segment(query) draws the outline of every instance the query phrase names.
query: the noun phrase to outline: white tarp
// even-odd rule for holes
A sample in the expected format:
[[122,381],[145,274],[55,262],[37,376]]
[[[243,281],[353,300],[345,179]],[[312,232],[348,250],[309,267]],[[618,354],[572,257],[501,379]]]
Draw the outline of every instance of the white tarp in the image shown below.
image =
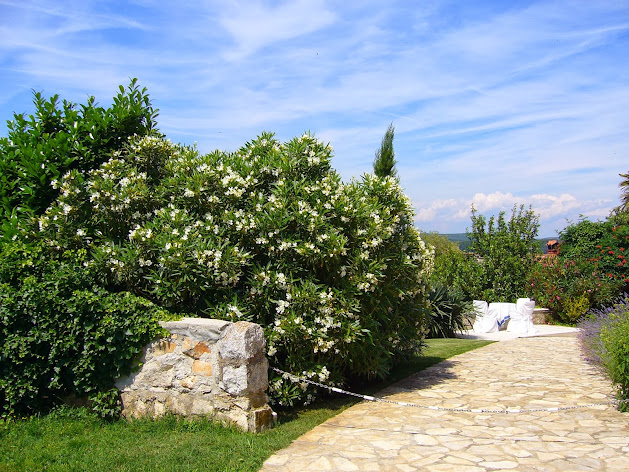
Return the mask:
[[517,303],[493,303],[489,304],[485,301],[477,300],[473,301],[474,309],[476,316],[473,326],[474,333],[493,333],[505,328],[509,332],[520,335],[527,336],[535,335],[536,331],[532,319],[533,310],[535,306],[535,302],[528,299],[518,299]]
[[476,315],[475,321],[473,327],[474,332],[481,333],[490,333],[498,331],[498,326],[497,322],[495,318],[489,316],[488,303],[485,301],[474,300],[473,304]]
[[527,298],[521,298],[517,300],[517,308],[512,316],[506,331],[522,335],[531,336],[538,334],[532,320],[533,313],[535,306],[535,302]]

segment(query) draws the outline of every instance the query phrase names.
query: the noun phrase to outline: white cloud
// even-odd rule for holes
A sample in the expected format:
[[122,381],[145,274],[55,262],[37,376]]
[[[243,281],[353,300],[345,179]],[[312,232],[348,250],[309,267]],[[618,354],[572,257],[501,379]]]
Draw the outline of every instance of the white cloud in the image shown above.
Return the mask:
[[[494,192],[489,194],[477,193],[470,199],[458,199],[436,200],[416,203],[416,222],[423,230],[431,230],[442,227],[447,229],[440,232],[463,232],[465,228],[470,222],[471,211],[472,205],[481,214],[488,216],[495,215],[503,211],[509,216],[513,207],[523,205],[527,208],[531,206],[533,211],[540,217],[540,235],[548,235],[564,228],[568,220],[575,221],[581,216],[587,217],[593,220],[602,219],[608,215],[612,206],[610,201],[600,200],[586,201],[577,199],[574,195],[568,194],[555,195],[549,194],[515,195],[511,193]],[[449,222],[449,225],[442,225],[443,221]],[[431,224],[435,226],[426,226]]]

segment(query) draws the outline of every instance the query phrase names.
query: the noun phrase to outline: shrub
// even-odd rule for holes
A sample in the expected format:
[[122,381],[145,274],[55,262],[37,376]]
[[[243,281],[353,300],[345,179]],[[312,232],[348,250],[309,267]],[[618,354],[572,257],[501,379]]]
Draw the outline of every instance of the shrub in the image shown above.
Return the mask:
[[451,338],[455,337],[457,332],[461,332],[465,330],[469,324],[468,320],[471,315],[472,307],[471,302],[465,300],[464,295],[459,291],[455,289],[445,287],[436,283],[432,285],[428,295],[429,308],[427,312],[427,338]]
[[121,86],[118,95],[114,97],[112,106],[106,109],[96,105],[94,97],[90,97],[87,103],[79,106],[64,100],[60,105],[58,94],[47,100],[38,92],[34,92],[35,112],[27,117],[21,114],[14,114],[14,120],[8,122],[8,137],[0,139],[0,222],[3,239],[8,240],[17,235],[19,224],[33,214],[38,215],[44,212],[58,194],[56,187],[49,185],[71,169],[85,171],[96,168],[107,159],[110,152],[120,148],[130,136],[147,134],[155,131],[157,111],[153,109],[145,89],[140,89],[135,78],[126,89]]
[[528,296],[535,300],[537,304],[549,309],[551,315],[555,320],[568,323],[574,323],[591,308],[600,308],[605,304],[610,303],[617,297],[622,283],[618,279],[601,272],[595,262],[581,259],[564,261],[559,258],[548,258],[538,262],[533,268],[526,286]]
[[559,321],[574,323],[590,308],[600,308],[613,302],[629,285],[629,273],[627,272],[626,247],[629,242],[629,226],[618,223],[613,219],[603,222],[594,222],[584,219],[575,224],[568,225],[561,234],[562,241],[558,258],[546,259],[535,265],[527,284],[527,290],[530,297],[551,310],[551,315]]
[[[98,169],[85,173],[71,171],[59,181],[60,197],[39,219],[32,237],[45,237],[55,249],[86,249],[88,267],[99,275],[102,284],[112,290],[127,290],[174,311],[232,320],[250,320],[265,326],[268,351],[272,364],[292,373],[335,383],[358,377],[384,376],[394,362],[419,349],[424,326],[425,288],[432,265],[432,255],[415,230],[411,206],[395,179],[370,176],[344,184],[330,166],[331,148],[307,134],[282,145],[268,132],[234,153],[215,152],[201,156],[195,148],[177,146],[156,137],[135,138]],[[313,394],[306,388],[278,377],[271,380],[272,391],[277,401],[286,404]]]
[[608,375],[617,388],[618,407],[622,411],[629,411],[629,297],[626,293],[624,297],[609,307],[590,311],[579,323],[579,337],[582,350],[589,361],[603,369]]
[[86,261],[86,250],[60,252],[54,259],[45,243],[27,244],[17,241],[1,244],[0,275],[0,416],[27,415],[45,411],[69,395],[86,396],[101,400],[104,393],[112,387],[114,379],[129,372],[133,361],[141,352],[144,345],[162,331],[155,320],[167,317],[165,313],[149,302],[128,293],[112,294],[94,285],[92,277],[83,265]]
[[526,281],[539,249],[535,240],[539,226],[539,217],[530,209],[525,209],[523,205],[518,208],[514,206],[509,221],[505,217],[505,212],[500,212],[497,218],[493,216],[487,219],[472,207],[472,229],[467,233],[471,243],[468,249],[474,254],[474,258],[468,258],[465,265],[465,275],[467,279],[464,283],[469,297],[490,302],[506,302],[513,301],[524,294]]
[[447,236],[435,232],[423,233],[422,231],[421,236],[425,243],[431,246],[434,251],[434,266],[431,278],[431,282],[440,284],[446,286],[452,286],[456,284],[459,272],[459,266],[461,262],[465,257],[464,253],[459,249],[458,244],[449,240]]
[[620,286],[628,287],[629,281],[629,275],[626,252],[629,251],[629,225],[616,223],[613,218],[603,222],[594,222],[584,219],[575,224],[570,224],[560,234],[562,240],[559,258],[564,261],[575,260],[584,260],[593,263],[600,272],[611,278],[617,279]]

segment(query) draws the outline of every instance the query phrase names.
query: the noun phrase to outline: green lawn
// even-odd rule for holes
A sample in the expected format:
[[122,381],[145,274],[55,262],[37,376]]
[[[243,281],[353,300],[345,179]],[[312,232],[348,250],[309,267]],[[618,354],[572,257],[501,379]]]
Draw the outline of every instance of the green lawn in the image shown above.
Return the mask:
[[[273,452],[286,446],[300,435],[355,403],[355,398],[336,397],[306,408],[280,413],[277,427],[260,434],[243,433],[234,429],[224,428],[207,421],[182,421],[172,417],[155,420],[103,422],[84,409],[62,409],[44,417],[9,423],[0,423],[0,471],[104,471],[108,472],[121,471],[163,472],[172,471],[256,471]],[[452,356],[486,345],[486,341],[451,339],[429,340],[423,356],[398,367],[386,383],[372,384],[362,389],[363,393],[373,393],[393,382]]]

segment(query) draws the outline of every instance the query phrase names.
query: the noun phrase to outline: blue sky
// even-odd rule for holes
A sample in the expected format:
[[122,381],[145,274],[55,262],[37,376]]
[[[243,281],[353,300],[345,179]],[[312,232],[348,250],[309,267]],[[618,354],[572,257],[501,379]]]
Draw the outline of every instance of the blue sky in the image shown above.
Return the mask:
[[550,236],[581,215],[602,220],[619,201],[619,174],[629,170],[629,0],[566,1],[374,1],[336,2],[323,0],[215,1],[61,1],[0,0],[0,135],[6,135],[5,123],[16,112],[33,112],[31,89],[80,103],[93,94],[101,105],[109,105],[119,86],[135,76],[148,89],[155,107],[160,108],[159,129],[175,142],[198,145],[200,151],[234,150],[264,131],[273,131],[283,141],[309,130],[335,149],[333,164],[346,181],[372,170],[373,156],[389,123],[395,124],[394,146],[402,185],[415,204],[417,226],[425,231],[462,232],[470,225],[470,208],[473,203],[483,214],[494,214],[520,203],[531,205],[541,218],[540,236]]

